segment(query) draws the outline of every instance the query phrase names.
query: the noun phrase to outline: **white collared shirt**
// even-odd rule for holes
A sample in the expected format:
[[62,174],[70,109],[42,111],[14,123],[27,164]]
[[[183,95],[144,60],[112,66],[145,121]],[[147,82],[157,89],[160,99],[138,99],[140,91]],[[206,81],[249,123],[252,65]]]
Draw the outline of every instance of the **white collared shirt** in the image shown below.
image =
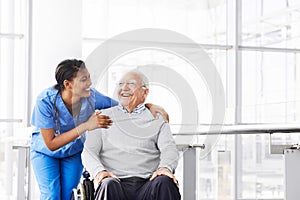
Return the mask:
[[[145,110],[146,108],[145,103],[142,103],[140,104],[134,108],[135,109],[131,112],[134,114],[138,114]],[[125,113],[129,113],[125,107],[124,107],[120,104],[117,106]]]

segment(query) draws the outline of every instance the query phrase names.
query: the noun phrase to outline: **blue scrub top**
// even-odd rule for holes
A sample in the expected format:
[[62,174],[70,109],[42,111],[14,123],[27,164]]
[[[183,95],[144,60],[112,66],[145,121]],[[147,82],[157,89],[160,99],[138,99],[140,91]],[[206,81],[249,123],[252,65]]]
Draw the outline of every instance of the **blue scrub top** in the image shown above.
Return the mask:
[[66,107],[58,90],[52,87],[43,91],[37,98],[35,106],[32,114],[31,123],[34,127],[34,130],[32,134],[31,145],[31,150],[39,152],[55,158],[63,158],[71,156],[76,154],[82,152],[83,148],[83,144],[85,140],[85,134],[82,134],[80,138],[78,138],[66,145],[57,150],[53,151],[49,150],[45,144],[39,129],[42,128],[47,129],[52,128],[56,131],[57,128],[55,120],[55,115],[54,102],[56,94],[57,96],[55,105],[58,111],[59,132],[58,134],[62,134],[74,128],[80,124],[87,121],[91,115],[95,112],[95,109],[103,109],[118,105],[118,102],[100,93],[95,89],[91,88],[89,97],[81,99],[82,103],[80,113],[79,115],[73,118],[73,117],[70,113]]

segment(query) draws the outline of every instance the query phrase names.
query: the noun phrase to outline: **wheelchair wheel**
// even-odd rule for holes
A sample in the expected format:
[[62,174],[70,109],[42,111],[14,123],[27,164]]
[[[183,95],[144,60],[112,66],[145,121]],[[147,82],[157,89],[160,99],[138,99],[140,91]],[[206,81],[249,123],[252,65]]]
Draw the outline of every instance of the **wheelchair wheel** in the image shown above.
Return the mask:
[[94,200],[94,186],[92,181],[88,179],[86,180],[84,180],[83,183],[85,194],[86,200]]
[[90,176],[88,172],[86,171],[84,171],[83,174],[83,181],[78,184],[77,188],[74,188],[72,192],[72,196],[71,200],[94,200],[94,188],[93,181],[89,178]]
[[89,200],[86,198],[86,194],[84,185],[81,183],[79,183],[79,184],[76,189],[75,187],[72,191],[72,195],[71,200]]
[[71,200],[79,200],[77,194],[77,189],[74,188],[72,191]]

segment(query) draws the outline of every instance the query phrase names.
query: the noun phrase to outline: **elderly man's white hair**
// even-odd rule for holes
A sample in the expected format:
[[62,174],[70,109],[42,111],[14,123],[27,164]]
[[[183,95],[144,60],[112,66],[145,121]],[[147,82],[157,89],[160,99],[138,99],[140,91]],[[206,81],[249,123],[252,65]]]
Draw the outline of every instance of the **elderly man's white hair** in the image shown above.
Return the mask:
[[143,86],[147,88],[149,87],[149,81],[147,77],[137,68],[133,69],[125,73],[127,74],[131,73],[136,74],[141,78]]

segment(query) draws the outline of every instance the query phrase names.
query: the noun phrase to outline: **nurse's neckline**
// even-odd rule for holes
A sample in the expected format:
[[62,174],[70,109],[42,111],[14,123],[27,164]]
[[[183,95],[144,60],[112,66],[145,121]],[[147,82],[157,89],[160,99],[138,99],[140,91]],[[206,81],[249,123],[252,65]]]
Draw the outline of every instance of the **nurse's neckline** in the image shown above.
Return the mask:
[[64,103],[65,105],[70,114],[74,117],[78,115],[81,109],[81,105],[82,105],[81,101],[78,102],[74,104],[70,104],[72,105],[66,103],[65,101]]

